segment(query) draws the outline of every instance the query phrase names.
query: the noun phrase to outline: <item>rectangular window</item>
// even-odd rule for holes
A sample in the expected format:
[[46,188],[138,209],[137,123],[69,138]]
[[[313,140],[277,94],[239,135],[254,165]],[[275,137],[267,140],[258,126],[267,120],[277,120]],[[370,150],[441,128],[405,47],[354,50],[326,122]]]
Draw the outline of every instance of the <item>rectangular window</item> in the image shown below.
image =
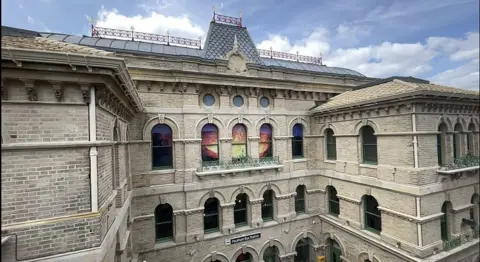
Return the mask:
[[292,141],[292,152],[293,158],[302,158],[304,157],[303,148],[303,139],[297,140],[296,141],[295,138]]
[[340,212],[339,204],[338,200],[330,199],[329,200],[329,212],[333,215],[338,216]]
[[437,134],[437,157],[438,165],[441,166],[443,165],[442,156],[442,145],[441,147],[442,140],[442,136],[441,134]]

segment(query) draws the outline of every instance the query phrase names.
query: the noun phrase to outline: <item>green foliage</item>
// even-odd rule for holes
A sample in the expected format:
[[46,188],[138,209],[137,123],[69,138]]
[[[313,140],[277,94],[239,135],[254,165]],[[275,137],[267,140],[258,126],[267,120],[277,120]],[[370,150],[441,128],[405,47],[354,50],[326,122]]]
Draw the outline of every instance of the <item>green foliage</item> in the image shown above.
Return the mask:
[[452,170],[470,167],[477,166],[479,166],[480,164],[480,157],[468,154],[466,155],[455,159],[454,163],[449,165],[446,169],[448,170]]

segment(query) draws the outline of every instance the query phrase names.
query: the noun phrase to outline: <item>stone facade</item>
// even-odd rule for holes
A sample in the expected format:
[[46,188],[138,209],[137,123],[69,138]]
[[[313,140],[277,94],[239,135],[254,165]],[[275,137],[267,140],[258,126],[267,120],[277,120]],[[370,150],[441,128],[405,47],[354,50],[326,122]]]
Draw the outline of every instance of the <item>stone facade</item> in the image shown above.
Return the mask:
[[[316,110],[341,99],[342,93],[352,92],[353,87],[369,83],[375,79],[288,70],[269,71],[247,64],[242,55],[232,60],[238,52],[234,47],[227,57],[230,61],[211,62],[167,57],[156,58],[120,53],[115,57],[89,57],[103,62],[84,64],[59,52],[53,55],[56,65],[41,60],[42,52],[18,50],[2,64],[2,261],[154,261],[234,262],[242,254],[249,254],[251,261],[263,261],[267,248],[276,247],[276,261],[295,262],[303,254],[298,247],[305,242],[309,262],[323,255],[331,262],[334,252],[343,261],[478,261],[479,234],[467,226],[471,209],[478,229],[479,213],[479,166],[450,172],[439,168],[437,154],[437,137],[440,133],[442,161],[445,165],[466,154],[479,155],[479,140],[478,94],[467,99],[419,97],[364,103],[332,110]],[[253,159],[260,158],[261,126],[268,123],[272,128],[272,162],[248,162],[237,165],[231,163],[235,138],[231,131],[237,123],[246,126],[246,153]],[[152,131],[157,125],[167,125],[171,131],[172,164],[165,168],[154,167]],[[217,127],[219,165],[206,166],[202,158],[202,128],[210,123]],[[165,204],[172,207],[172,237],[159,242],[157,206]],[[218,231],[204,231],[205,202],[215,197],[219,202]],[[365,163],[362,135],[365,125],[374,129],[377,157],[375,163]],[[381,232],[367,230],[366,203],[368,195],[376,199],[381,219]],[[240,226],[233,221],[238,194],[247,194],[246,223]],[[273,218],[263,220],[264,192],[273,190]],[[441,240],[442,205],[448,201],[448,240]],[[331,130],[335,136],[336,158],[327,158],[327,130]],[[302,125],[302,157],[293,156],[298,135],[293,130],[296,125]],[[337,191],[339,214],[331,214],[331,187]],[[235,238],[256,235],[252,239],[237,243],[228,242]],[[214,97],[211,106],[204,102],[206,94]],[[240,96],[244,102],[240,105],[233,101]],[[445,249],[445,242],[452,243],[460,243]],[[302,200],[299,189],[302,185],[305,189]],[[303,202],[304,212],[296,211]],[[266,107],[263,98],[269,99]]]

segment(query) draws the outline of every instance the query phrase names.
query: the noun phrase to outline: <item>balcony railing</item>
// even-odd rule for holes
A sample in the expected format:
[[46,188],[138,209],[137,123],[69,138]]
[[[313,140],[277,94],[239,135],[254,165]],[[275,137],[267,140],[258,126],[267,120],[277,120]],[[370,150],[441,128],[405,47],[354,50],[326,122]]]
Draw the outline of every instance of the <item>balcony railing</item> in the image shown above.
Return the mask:
[[461,237],[456,237],[456,238],[446,241],[443,242],[444,250],[445,251],[447,251],[457,247],[461,245]]
[[272,156],[274,157],[257,158],[247,157],[234,160],[222,161],[202,161],[201,166],[198,171],[201,172],[217,171],[250,168],[272,166],[277,166],[281,164],[278,156]]
[[453,164],[450,164],[450,165],[446,167],[446,170],[451,170],[460,169],[477,166],[480,166],[480,157],[468,154],[469,155],[466,155],[456,159]]

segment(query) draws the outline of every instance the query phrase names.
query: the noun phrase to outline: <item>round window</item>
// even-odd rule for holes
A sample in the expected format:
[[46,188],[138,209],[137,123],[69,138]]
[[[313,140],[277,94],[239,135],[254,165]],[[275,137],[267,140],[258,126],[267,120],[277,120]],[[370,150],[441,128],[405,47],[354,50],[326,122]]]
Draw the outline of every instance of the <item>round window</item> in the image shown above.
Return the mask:
[[210,106],[214,105],[215,101],[215,97],[214,96],[210,94],[206,94],[203,98],[203,102],[205,106]]
[[237,107],[241,107],[244,103],[243,97],[239,95],[238,95],[234,97],[233,100],[233,104]]
[[263,97],[260,99],[260,103],[261,107],[265,108],[269,107],[270,102],[268,98],[267,97]]

